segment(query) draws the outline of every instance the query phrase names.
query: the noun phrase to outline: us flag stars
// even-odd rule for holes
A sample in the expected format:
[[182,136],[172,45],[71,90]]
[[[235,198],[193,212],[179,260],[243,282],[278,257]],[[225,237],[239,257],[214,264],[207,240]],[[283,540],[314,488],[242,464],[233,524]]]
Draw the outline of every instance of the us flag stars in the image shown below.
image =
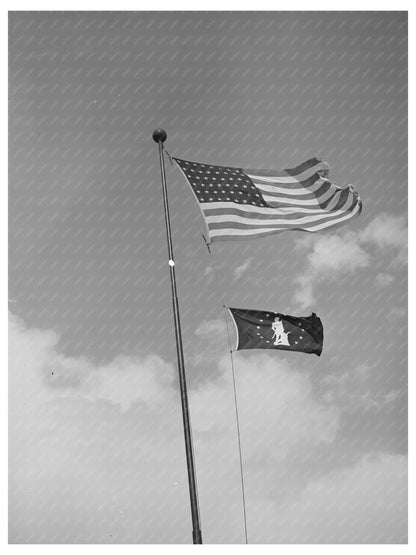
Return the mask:
[[253,183],[251,179],[240,168],[235,168],[202,164],[181,160],[175,158],[191,186],[199,202],[203,203],[220,202],[233,202],[239,204],[250,204],[254,206],[264,207],[268,207],[259,190]]

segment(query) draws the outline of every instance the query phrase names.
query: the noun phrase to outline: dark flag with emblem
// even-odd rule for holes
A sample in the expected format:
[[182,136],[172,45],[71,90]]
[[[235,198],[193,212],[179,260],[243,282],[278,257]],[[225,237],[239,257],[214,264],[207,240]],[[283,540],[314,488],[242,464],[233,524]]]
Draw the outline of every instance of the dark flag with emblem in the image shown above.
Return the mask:
[[287,230],[295,230],[315,232],[332,228],[343,224],[360,213],[362,207],[360,198],[350,185],[342,188],[334,184],[328,177],[329,167],[327,163],[313,158],[294,168],[281,171],[269,170],[253,170],[203,164],[174,158],[184,174],[196,197],[205,219],[209,234],[210,242],[225,240],[242,240],[262,237]]
[[320,356],[323,346],[323,328],[320,318],[313,312],[311,316],[303,317],[296,317],[275,312],[243,309],[229,308],[237,330],[237,345],[235,350],[250,349],[277,349],[310,353]]

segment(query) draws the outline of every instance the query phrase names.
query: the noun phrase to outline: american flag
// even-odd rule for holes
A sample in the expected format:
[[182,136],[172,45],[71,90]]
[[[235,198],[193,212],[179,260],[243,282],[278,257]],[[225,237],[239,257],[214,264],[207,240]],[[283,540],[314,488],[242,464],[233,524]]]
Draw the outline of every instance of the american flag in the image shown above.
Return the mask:
[[196,197],[206,221],[210,242],[225,240],[240,240],[263,237],[286,230],[297,230],[314,232],[332,228],[346,222],[361,212],[362,204],[359,196],[350,185],[344,188],[337,186],[328,179],[328,164],[315,158],[309,160],[292,169],[287,169],[282,171],[245,169],[204,164],[174,158],[184,174]]

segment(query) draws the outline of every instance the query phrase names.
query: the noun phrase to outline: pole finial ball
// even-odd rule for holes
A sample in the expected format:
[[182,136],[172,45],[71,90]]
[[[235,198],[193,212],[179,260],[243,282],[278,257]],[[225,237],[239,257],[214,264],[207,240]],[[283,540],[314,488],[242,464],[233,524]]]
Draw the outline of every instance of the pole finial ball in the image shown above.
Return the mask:
[[158,143],[163,143],[165,142],[167,138],[167,134],[165,130],[160,128],[154,131],[152,136],[155,142]]

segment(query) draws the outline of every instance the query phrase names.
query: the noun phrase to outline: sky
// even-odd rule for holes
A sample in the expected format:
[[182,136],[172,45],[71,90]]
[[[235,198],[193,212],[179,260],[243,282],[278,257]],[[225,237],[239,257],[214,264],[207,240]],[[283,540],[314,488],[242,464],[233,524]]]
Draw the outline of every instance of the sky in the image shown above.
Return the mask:
[[151,132],[160,126],[168,131],[167,152],[180,158],[210,164],[269,169],[291,168],[314,156],[329,162],[331,180],[342,186],[352,183],[364,202],[362,214],[338,230],[315,234],[288,232],[257,240],[214,243],[212,250],[214,269],[201,236],[205,228],[199,208],[179,169],[167,162],[167,176],[203,540],[214,545],[245,542],[233,386],[223,304],[303,316],[316,312],[324,324],[324,349],[321,357],[294,352],[253,350],[234,353],[249,544],[298,544],[407,543],[407,15],[403,12],[12,12],[9,16],[9,542],[15,544],[179,544],[192,542],[190,513],[158,154]]

